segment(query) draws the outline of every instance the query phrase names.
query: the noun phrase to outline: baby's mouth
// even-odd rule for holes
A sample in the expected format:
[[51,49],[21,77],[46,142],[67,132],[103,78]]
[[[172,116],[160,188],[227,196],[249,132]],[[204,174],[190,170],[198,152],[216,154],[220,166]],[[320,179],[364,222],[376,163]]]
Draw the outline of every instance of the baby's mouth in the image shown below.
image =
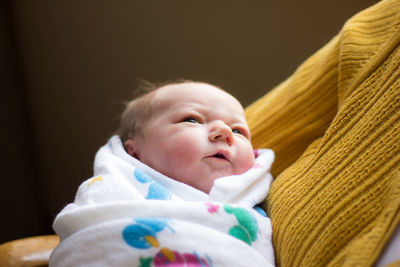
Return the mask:
[[218,170],[230,167],[232,167],[231,156],[228,151],[222,150],[218,150],[212,154],[208,154],[210,155],[205,157],[207,164],[211,164],[209,165],[215,170],[219,169]]
[[229,152],[222,151],[220,151],[214,154],[209,156],[209,157],[214,158],[215,158],[228,161],[229,163],[230,161],[230,157],[228,153]]
[[227,160],[227,158],[225,157],[226,156],[221,153],[217,153],[212,156],[213,157],[219,158]]

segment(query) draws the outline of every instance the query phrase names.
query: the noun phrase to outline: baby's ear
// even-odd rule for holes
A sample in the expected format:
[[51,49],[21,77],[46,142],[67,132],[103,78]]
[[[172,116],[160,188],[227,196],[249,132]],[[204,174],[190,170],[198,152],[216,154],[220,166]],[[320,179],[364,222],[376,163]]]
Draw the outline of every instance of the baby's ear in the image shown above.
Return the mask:
[[135,158],[139,160],[139,156],[137,144],[134,139],[127,139],[124,144],[125,150],[126,150],[128,154]]

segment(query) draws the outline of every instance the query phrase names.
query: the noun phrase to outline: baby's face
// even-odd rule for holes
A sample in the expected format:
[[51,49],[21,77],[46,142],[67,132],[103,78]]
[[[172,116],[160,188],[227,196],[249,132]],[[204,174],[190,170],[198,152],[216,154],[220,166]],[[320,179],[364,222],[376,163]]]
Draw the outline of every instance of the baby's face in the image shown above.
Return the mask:
[[156,170],[174,179],[192,186],[208,194],[215,179],[225,176],[244,173],[254,165],[254,154],[250,139],[250,133],[241,104],[231,95],[208,84],[196,83],[169,85],[158,89],[153,99],[154,115],[145,125],[141,135],[136,136],[133,141],[129,139],[125,144],[129,153]]

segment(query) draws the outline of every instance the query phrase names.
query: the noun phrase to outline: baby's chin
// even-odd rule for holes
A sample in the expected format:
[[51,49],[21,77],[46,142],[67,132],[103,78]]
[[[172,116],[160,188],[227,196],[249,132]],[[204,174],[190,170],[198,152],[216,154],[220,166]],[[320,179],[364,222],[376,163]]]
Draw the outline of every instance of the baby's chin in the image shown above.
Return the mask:
[[[184,179],[178,178],[175,179],[199,190],[207,194],[210,192],[215,180],[225,177],[235,175],[240,175],[252,168],[241,169],[240,171],[229,168],[226,168],[217,170],[216,169],[212,170],[208,169],[208,170],[205,169],[201,172],[191,172],[190,175],[180,174],[182,175],[178,177],[185,177]],[[174,177],[170,177],[174,179]]]
[[197,181],[193,184],[194,183],[188,183],[188,185],[207,194],[210,192],[214,184],[214,181],[218,179],[223,177],[230,176],[231,174],[229,175],[219,175],[211,176],[209,175],[205,177],[198,177],[194,180]]

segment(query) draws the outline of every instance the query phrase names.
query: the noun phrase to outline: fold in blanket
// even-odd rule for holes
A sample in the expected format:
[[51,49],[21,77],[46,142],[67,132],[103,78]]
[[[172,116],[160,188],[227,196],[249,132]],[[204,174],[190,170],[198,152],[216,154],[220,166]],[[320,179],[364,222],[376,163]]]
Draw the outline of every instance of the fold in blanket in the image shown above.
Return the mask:
[[217,179],[208,195],[194,188],[165,176],[137,160],[126,153],[118,136],[113,136],[106,145],[101,148],[96,155],[94,166],[94,176],[83,183],[79,188],[74,202],[66,206],[57,216],[53,227],[62,240],[51,256],[50,266],[221,266],[274,266],[274,257],[271,239],[271,223],[263,211],[255,206],[264,200],[268,192],[272,178],[270,170],[275,154],[267,149],[258,150],[254,167],[244,174],[224,177]]

